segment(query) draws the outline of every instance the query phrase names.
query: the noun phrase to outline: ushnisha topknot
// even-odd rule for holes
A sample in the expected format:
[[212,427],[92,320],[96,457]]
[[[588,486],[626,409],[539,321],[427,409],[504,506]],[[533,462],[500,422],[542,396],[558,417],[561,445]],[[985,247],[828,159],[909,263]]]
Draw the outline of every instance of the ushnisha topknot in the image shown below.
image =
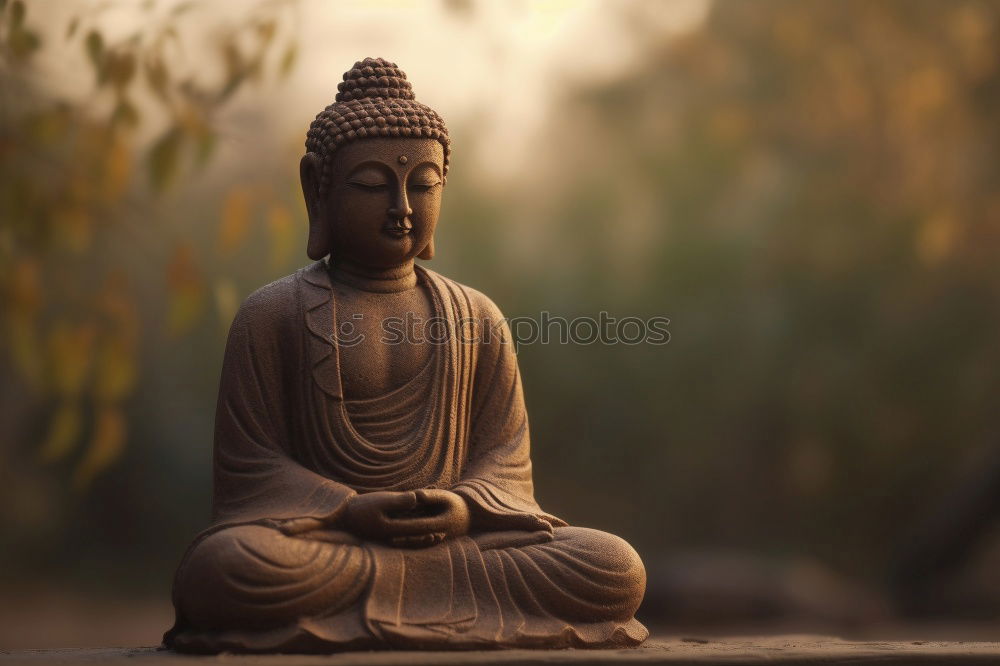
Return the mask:
[[306,151],[317,154],[321,158],[320,191],[328,188],[333,152],[346,142],[369,137],[421,137],[439,140],[444,148],[444,176],[448,171],[450,152],[450,141],[444,121],[435,111],[415,100],[412,87],[405,74],[396,64],[383,59],[370,57],[356,63],[344,75],[334,102],[317,115],[308,132],[305,144]]

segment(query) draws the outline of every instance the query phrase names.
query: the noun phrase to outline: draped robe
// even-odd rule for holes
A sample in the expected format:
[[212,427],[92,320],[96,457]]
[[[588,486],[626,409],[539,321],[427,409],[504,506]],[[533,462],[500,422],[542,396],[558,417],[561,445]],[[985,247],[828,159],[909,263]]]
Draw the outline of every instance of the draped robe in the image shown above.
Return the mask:
[[[447,335],[436,343],[425,367],[404,385],[372,400],[345,400],[340,373],[334,296],[326,263],[318,262],[253,293],[239,309],[228,338],[217,409],[214,458],[213,523],[191,544],[178,569],[174,584],[175,625],[164,636],[165,645],[186,652],[252,651],[321,652],[360,648],[619,647],[641,644],[648,632],[633,616],[645,589],[645,572],[640,558],[625,541],[604,532],[571,526],[540,509],[533,496],[527,420],[511,335],[494,303],[480,293],[418,266],[418,279],[430,292],[435,315],[447,324]],[[337,526],[346,504],[358,492],[444,487],[464,497],[471,511],[473,532],[427,548],[400,548],[361,540]],[[331,529],[289,537],[278,529],[283,520],[321,518]]]

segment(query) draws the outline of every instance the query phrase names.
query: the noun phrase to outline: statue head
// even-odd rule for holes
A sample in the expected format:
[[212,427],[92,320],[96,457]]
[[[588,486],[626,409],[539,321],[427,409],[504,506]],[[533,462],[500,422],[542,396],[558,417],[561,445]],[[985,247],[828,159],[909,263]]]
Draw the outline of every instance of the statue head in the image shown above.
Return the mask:
[[319,113],[308,131],[305,154],[300,163],[300,176],[309,218],[308,256],[314,259],[343,257],[364,265],[382,268],[396,266],[418,257],[426,259],[433,257],[433,234],[440,211],[441,197],[449,163],[450,143],[444,122],[436,112],[416,100],[405,74],[392,63],[379,58],[365,58],[344,74],[335,102]]

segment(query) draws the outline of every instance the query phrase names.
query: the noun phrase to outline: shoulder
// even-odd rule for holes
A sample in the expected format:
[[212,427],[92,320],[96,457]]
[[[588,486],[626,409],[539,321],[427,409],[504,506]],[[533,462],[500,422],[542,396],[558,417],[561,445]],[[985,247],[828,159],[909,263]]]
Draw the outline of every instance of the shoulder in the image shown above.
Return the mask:
[[260,325],[277,324],[288,321],[294,313],[297,306],[298,297],[297,293],[302,274],[309,269],[301,269],[294,273],[274,281],[259,288],[246,297],[239,309],[232,326],[247,325],[257,329]]
[[427,268],[421,267],[426,274],[440,285],[447,287],[452,293],[461,298],[467,303],[470,313],[474,318],[495,321],[504,320],[504,314],[493,300],[481,291],[453,280]]
[[492,299],[482,292],[474,288],[460,283],[424,268],[423,270],[441,287],[447,289],[457,298],[463,301],[467,310],[466,315],[473,327],[472,338],[477,341],[480,347],[488,347],[496,351],[511,347],[512,337],[507,320],[500,308]]

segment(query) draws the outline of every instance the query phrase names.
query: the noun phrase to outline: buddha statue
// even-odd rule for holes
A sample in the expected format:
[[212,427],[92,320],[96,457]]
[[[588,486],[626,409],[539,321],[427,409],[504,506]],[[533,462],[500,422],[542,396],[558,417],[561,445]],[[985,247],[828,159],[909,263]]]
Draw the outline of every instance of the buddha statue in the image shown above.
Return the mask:
[[[534,499],[527,419],[516,355],[502,314],[488,297],[414,263],[430,259],[451,153],[446,127],[437,113],[415,100],[410,83],[394,63],[369,57],[346,72],[335,101],[317,116],[308,133],[299,172],[309,218],[308,256],[316,262],[256,291],[241,305],[228,335],[216,412],[212,522],[189,547],[176,572],[173,594],[177,622],[164,636],[165,646],[183,652],[331,652],[355,649],[428,649],[624,647],[640,645],[649,632],[633,617],[645,591],[645,570],[637,553],[623,540],[605,532],[573,526],[541,509]],[[386,321],[434,322],[434,335],[387,335]]]

